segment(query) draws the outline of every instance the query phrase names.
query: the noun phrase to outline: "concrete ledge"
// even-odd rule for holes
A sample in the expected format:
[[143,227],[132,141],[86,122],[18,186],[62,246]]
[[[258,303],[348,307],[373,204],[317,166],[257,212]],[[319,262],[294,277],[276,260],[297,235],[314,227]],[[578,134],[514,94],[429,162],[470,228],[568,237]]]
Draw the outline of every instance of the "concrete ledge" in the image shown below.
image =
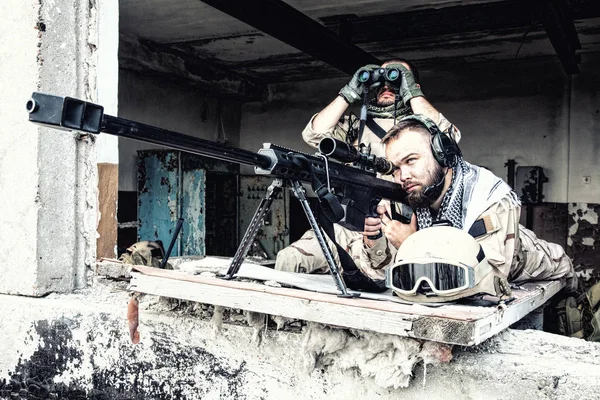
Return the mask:
[[[52,393],[62,398],[86,397],[120,399],[142,398],[267,399],[295,398],[310,399],[366,398],[387,399],[422,399],[476,398],[497,399],[515,398],[592,399],[600,392],[600,345],[535,331],[510,330],[498,337],[468,351],[455,347],[452,362],[424,369],[422,364],[416,364],[408,388],[382,388],[375,378],[369,377],[360,363],[351,363],[344,348],[322,349],[313,355],[314,369],[307,370],[306,334],[268,330],[260,322],[252,326],[224,324],[220,333],[209,320],[174,311],[167,311],[155,297],[147,296],[140,301],[140,320],[141,344],[131,344],[125,315],[129,296],[122,286],[99,285],[74,295],[53,295],[39,299],[1,295],[0,300],[0,381],[0,398],[9,398],[14,393],[23,397],[33,395],[48,399]],[[366,348],[371,345],[359,331],[331,330]],[[386,335],[394,341],[403,340],[405,346],[422,346],[420,341]],[[396,360],[391,358],[380,365],[382,371],[393,367]],[[254,340],[259,329],[263,341]]]

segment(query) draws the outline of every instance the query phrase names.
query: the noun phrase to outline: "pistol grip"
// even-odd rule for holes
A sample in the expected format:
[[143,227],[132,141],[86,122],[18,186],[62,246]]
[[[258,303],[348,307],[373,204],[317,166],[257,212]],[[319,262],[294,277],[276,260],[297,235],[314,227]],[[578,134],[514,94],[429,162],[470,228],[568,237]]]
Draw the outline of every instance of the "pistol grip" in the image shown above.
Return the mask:
[[[379,215],[376,210],[377,208],[377,204],[374,204],[369,207],[369,215],[368,213],[367,217],[379,218]],[[383,235],[381,229],[380,232],[376,235],[367,236],[368,239],[372,240],[376,240],[382,237]]]

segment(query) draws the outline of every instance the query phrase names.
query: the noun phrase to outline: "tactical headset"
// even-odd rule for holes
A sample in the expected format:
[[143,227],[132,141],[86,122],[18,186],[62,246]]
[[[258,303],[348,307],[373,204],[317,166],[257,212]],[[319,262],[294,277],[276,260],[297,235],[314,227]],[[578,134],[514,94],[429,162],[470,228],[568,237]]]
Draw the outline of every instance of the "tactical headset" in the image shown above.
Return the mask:
[[418,122],[426,128],[431,134],[431,146],[433,155],[437,162],[443,167],[453,168],[457,165],[459,157],[463,155],[455,140],[449,135],[442,133],[435,122],[422,115],[414,114],[401,118],[398,123],[411,120]]

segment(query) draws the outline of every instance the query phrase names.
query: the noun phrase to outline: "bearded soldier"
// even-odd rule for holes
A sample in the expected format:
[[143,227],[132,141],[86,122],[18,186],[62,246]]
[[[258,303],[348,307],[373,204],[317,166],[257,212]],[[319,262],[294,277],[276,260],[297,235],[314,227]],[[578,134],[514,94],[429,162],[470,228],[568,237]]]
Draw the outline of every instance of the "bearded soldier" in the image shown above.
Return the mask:
[[[519,224],[521,207],[517,196],[505,182],[486,169],[473,165],[464,160],[456,142],[439,130],[434,122],[423,116],[413,115],[402,118],[384,138],[387,158],[395,165],[394,179],[408,194],[407,202],[415,211],[410,224],[403,224],[389,218],[388,204],[377,207],[380,218],[366,218],[364,237],[365,251],[374,267],[395,271],[388,279],[399,296],[411,301],[447,301],[480,293],[486,293],[500,297],[510,295],[509,282],[522,282],[536,280],[552,280],[567,278],[568,290],[576,290],[577,282],[572,263],[561,246],[541,240],[532,232]],[[435,234],[435,225],[445,225],[469,235],[480,244],[480,255],[472,258],[486,263],[475,269],[477,262],[466,263],[438,262],[436,253],[445,253],[444,258],[459,260],[465,255],[474,255],[467,240],[451,233]],[[447,240],[454,239],[465,246],[455,245],[447,251],[442,249]],[[390,266],[390,255],[394,256],[399,248],[397,260],[399,264]],[[380,231],[384,234],[379,240],[368,239]],[[419,255],[423,262],[409,258]],[[402,246],[404,242],[411,240],[410,245]]]
[[[378,156],[385,157],[385,146],[381,140],[398,119],[415,113],[422,114],[436,122],[440,130],[458,142],[460,138],[460,132],[439,112],[427,100],[422,93],[417,69],[405,60],[392,60],[385,62],[382,66],[372,65],[365,66],[356,71],[349,83],[340,90],[338,96],[327,106],[311,118],[302,134],[305,142],[316,148],[323,138],[330,137],[344,141],[358,147],[361,143],[371,148],[371,154]],[[294,272],[323,273],[328,272],[328,265],[312,230],[308,230],[299,240],[277,253],[275,269]],[[372,72],[380,68],[396,68],[400,73],[399,85],[386,81],[383,85],[373,88],[377,90],[375,98],[368,104],[366,126],[358,144],[359,120],[354,114],[344,115],[351,105],[361,100],[366,85],[359,80],[359,74],[364,71]],[[354,232],[334,223],[335,238],[338,244],[347,251],[362,272],[373,279],[383,279],[384,273],[378,265],[374,266],[364,251],[361,232]],[[339,259],[336,248],[329,244],[338,265]]]

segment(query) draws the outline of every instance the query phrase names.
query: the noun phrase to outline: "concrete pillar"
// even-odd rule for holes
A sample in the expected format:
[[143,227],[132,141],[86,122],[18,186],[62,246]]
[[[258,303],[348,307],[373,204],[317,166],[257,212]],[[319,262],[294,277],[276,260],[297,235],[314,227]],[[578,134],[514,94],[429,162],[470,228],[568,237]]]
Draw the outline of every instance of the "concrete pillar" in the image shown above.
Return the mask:
[[0,12],[3,22],[0,26],[0,76],[3,84],[0,93],[0,203],[0,293],[40,296],[53,291],[65,292],[85,286],[87,270],[95,261],[97,214],[97,185],[96,144],[94,138],[39,127],[28,122],[24,104],[34,90],[62,96],[71,96],[97,102],[97,52],[99,43],[98,10],[104,1],[81,2],[73,0],[56,0],[52,2],[42,2],[31,0],[9,0],[0,2]]

